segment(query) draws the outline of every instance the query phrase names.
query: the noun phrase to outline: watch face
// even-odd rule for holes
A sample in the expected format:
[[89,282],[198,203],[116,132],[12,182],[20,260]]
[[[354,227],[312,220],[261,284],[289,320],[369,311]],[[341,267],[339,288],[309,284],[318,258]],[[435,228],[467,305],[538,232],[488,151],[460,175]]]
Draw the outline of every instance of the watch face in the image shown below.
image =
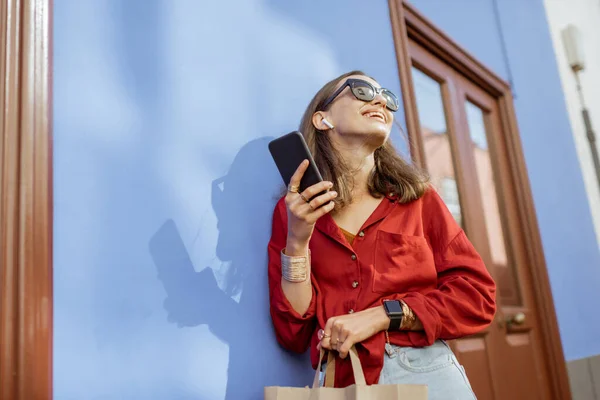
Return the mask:
[[402,313],[402,308],[400,302],[396,300],[392,301],[388,301],[384,302],[388,314],[391,314]]

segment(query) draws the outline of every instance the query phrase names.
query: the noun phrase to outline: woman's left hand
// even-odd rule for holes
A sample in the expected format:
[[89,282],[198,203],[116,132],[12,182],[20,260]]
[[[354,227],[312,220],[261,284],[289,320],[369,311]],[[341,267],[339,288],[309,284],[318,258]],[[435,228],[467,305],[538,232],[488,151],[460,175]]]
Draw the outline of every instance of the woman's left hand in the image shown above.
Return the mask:
[[341,358],[345,358],[353,345],[361,342],[369,338],[379,332],[388,329],[390,320],[382,306],[372,308],[358,312],[330,318],[327,322],[324,329],[318,332],[320,341],[318,348],[322,347],[329,350],[337,350]]

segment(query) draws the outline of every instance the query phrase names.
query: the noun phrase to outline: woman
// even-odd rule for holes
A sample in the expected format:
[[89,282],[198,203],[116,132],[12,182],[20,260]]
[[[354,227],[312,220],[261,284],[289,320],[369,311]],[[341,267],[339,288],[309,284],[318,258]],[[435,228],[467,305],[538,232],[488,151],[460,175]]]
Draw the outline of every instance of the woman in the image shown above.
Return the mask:
[[[271,314],[277,339],[283,347],[302,354],[310,345],[313,368],[317,366],[320,347],[336,352],[335,387],[344,387],[354,382],[348,352],[352,345],[356,346],[368,384],[414,383],[428,385],[430,399],[473,399],[474,395],[463,369],[444,340],[458,338],[478,332],[490,324],[495,312],[495,285],[478,254],[424,175],[404,161],[395,151],[388,140],[395,112],[399,106],[397,97],[360,71],[354,71],[343,75],[326,84],[314,97],[305,113],[300,127],[324,180],[298,194],[299,183],[308,165],[307,160],[299,166],[289,185],[287,194],[278,203],[274,211],[272,233],[269,245],[269,279]],[[312,198],[325,190],[325,194]]]

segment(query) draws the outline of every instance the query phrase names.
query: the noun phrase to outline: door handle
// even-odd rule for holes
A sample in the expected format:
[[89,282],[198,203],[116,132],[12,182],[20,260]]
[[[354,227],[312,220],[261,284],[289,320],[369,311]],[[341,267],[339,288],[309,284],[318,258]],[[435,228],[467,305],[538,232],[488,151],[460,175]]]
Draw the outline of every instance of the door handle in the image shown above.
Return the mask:
[[509,329],[513,327],[519,326],[524,324],[526,319],[526,314],[523,312],[519,312],[511,316],[508,316],[504,318],[499,318],[498,323],[498,324],[501,329],[505,329],[505,328]]
[[526,318],[526,317],[525,313],[521,312],[519,312],[512,316],[513,317],[508,317],[506,321],[507,325],[521,325],[525,322]]

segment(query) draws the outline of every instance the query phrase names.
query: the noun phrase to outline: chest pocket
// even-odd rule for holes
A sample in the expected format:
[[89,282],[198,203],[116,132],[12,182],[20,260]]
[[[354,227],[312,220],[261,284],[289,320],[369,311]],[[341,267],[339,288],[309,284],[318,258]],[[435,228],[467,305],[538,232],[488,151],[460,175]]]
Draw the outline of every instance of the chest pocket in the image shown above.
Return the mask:
[[373,280],[373,291],[380,293],[400,293],[435,286],[437,278],[433,254],[425,238],[420,236],[410,236],[382,231],[378,231],[375,249]]

